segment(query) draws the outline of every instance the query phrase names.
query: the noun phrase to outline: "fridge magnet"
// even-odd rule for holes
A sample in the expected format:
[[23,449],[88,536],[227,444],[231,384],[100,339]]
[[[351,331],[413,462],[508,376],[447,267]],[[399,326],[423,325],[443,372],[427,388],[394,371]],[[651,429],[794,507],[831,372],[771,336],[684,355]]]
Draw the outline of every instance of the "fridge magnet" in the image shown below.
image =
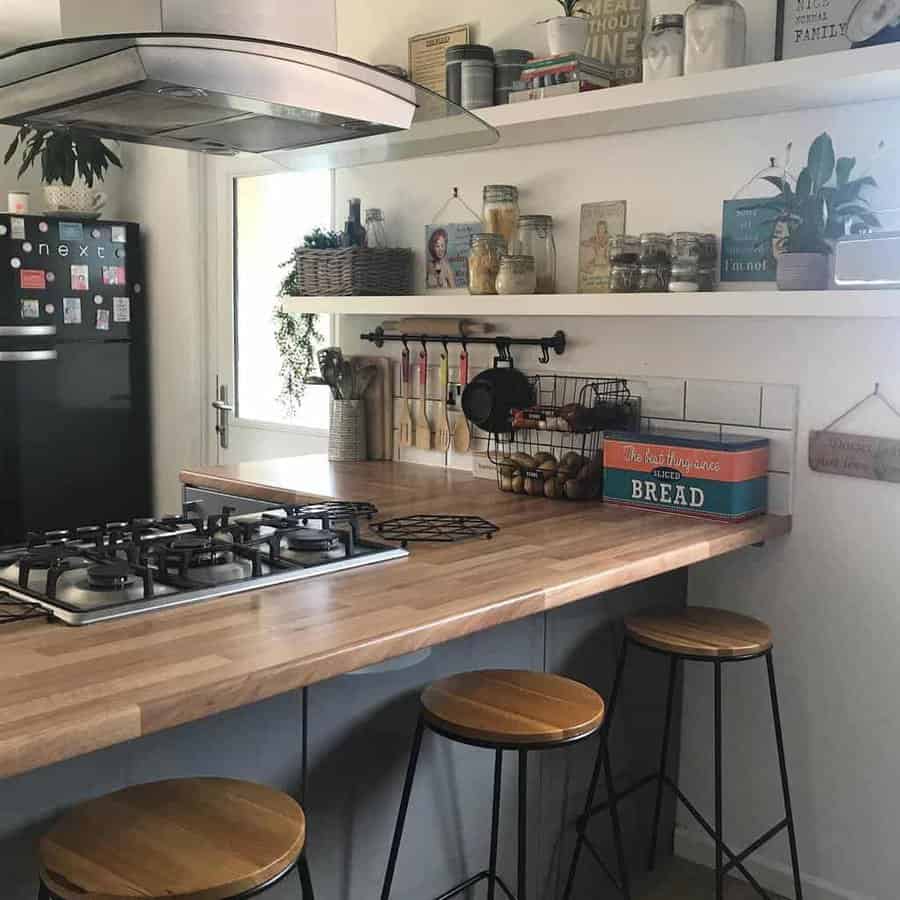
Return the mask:
[[76,291],[88,291],[90,288],[89,267],[84,265],[74,265],[70,267],[71,277],[71,290]]
[[63,299],[63,316],[64,324],[69,325],[82,325],[82,304],[80,298],[67,297]]
[[124,267],[116,266],[102,266],[102,274],[103,284],[107,286],[121,286],[125,284],[125,271]]
[[110,328],[110,313],[108,309],[98,309],[96,312],[96,329],[100,331],[108,331]]
[[[458,188],[454,188],[451,196],[431,219],[433,223],[426,226],[425,237],[426,291],[437,293],[465,289],[468,284],[468,259],[472,235],[483,232],[481,218],[459,195]],[[456,216],[454,210],[447,214],[448,209],[454,204],[459,206],[459,221],[444,224],[445,220]]]
[[848,20],[859,0],[831,0],[825,3],[811,3],[806,0],[779,0],[777,16],[775,58],[787,60],[841,50],[851,49],[852,43],[848,36]]
[[125,324],[130,323],[131,319],[130,314],[130,298],[126,297],[113,297],[113,321],[116,323]]
[[24,290],[46,290],[46,273],[42,270],[21,269],[20,274],[20,287]]
[[26,240],[26,227],[25,219],[18,217],[13,217],[10,221],[10,231],[12,239],[17,240]]
[[111,226],[111,241],[114,243],[121,243],[123,244],[127,242],[126,230],[125,226]]
[[811,431],[809,437],[809,464],[811,469],[817,472],[900,484],[900,440],[836,431],[835,427],[859,409],[873,400],[881,401],[893,415],[900,417],[900,410],[880,391],[880,385],[876,383],[874,390],[821,431]]
[[60,222],[59,225],[59,239],[63,241],[83,241],[83,225],[80,223]]
[[588,39],[586,55],[613,66],[615,71],[614,80],[616,84],[642,82],[642,46],[645,30],[646,0],[592,0],[588,3],[581,4],[590,14]]
[[616,201],[587,204],[581,206],[578,273],[578,293],[602,293],[609,291],[610,267],[608,249],[609,236],[625,233],[627,201]]
[[40,302],[35,299],[22,299],[20,306],[20,314],[22,319],[35,319],[40,318]]

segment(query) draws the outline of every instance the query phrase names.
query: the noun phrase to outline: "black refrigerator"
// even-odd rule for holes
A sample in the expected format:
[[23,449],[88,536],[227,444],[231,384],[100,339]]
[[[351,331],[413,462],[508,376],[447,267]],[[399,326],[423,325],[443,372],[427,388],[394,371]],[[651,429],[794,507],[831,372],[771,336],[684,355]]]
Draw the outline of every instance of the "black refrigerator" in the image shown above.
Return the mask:
[[128,520],[152,515],[151,444],[146,296],[139,226],[132,223],[0,215],[0,546],[20,543],[29,534]]

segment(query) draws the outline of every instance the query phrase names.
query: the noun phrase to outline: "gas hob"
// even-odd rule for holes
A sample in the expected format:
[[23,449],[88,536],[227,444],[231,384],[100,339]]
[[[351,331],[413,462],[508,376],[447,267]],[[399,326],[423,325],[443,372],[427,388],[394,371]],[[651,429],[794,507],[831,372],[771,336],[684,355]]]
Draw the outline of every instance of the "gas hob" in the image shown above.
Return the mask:
[[227,508],[222,514],[205,518],[188,515],[152,520],[144,519],[31,535],[26,545],[0,551],[0,592],[38,604],[69,625],[82,625],[181,605],[406,557],[408,552],[360,535],[362,521],[373,518],[377,511],[371,504],[338,502],[286,508],[236,517]]

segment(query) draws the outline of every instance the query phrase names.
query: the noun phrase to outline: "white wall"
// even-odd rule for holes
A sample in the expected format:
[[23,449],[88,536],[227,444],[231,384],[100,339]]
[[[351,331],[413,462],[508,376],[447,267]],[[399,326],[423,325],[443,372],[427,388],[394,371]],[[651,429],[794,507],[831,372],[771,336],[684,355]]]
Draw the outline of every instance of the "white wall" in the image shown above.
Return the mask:
[[[496,324],[512,334],[544,334],[562,326],[571,339],[571,348],[555,367],[559,370],[773,382],[799,385],[799,451],[794,488],[795,531],[789,539],[696,568],[691,575],[692,603],[717,604],[763,618],[773,626],[806,898],[889,898],[897,897],[900,790],[894,757],[900,734],[895,696],[900,667],[893,645],[900,621],[895,597],[900,567],[892,548],[900,511],[899,487],[815,474],[804,460],[809,429],[821,428],[871,390],[876,379],[900,403],[900,323],[848,321],[602,320],[516,319],[513,310]],[[831,131],[839,152],[858,156],[864,167],[880,138],[891,142],[900,104],[884,104],[790,114],[361,169],[338,174],[338,213],[349,195],[383,208],[396,240],[421,252],[425,224],[457,185],[471,206],[479,207],[481,185],[495,181],[520,185],[524,211],[553,214],[557,224],[561,291],[574,290],[579,205],[584,202],[627,199],[629,231],[689,229],[720,231],[722,201],[791,140],[802,149],[822,130]],[[738,850],[780,818],[781,807],[763,666],[730,667],[726,675],[726,839]],[[379,61],[403,62],[406,35],[466,20],[476,25],[476,39],[501,46],[509,6],[468,1],[449,12],[411,0],[373,8],[361,0],[340,0],[339,50]],[[709,813],[712,809],[711,684],[709,671],[691,671],[687,679],[681,776],[684,789]],[[900,206],[896,149],[890,148],[871,169],[882,184],[879,206]],[[790,894],[780,871],[789,858],[781,837],[763,850],[768,882]],[[850,426],[900,437],[897,421],[875,406]],[[756,36],[752,55],[763,59],[764,22],[771,22],[775,2],[749,8]],[[680,852],[697,856],[704,846],[692,821],[682,815],[678,844]],[[532,2],[516,8],[519,20],[552,14],[552,4]],[[353,334],[377,321],[352,319]]]

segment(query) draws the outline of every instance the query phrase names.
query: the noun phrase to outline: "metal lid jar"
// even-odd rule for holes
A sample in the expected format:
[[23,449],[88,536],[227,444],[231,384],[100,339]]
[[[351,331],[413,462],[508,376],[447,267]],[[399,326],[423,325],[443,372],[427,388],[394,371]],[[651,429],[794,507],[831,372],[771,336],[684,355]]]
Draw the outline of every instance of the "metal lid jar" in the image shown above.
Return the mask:
[[699,259],[701,254],[703,235],[693,232],[676,232],[671,235],[672,255],[672,259]]
[[537,280],[535,261],[534,257],[527,255],[505,255],[501,257],[499,270],[496,281],[496,293],[501,295],[530,294],[535,293]]
[[449,47],[446,52],[445,63],[447,96],[451,101],[468,109],[478,109],[494,105],[494,50],[489,46],[474,44],[463,44]]
[[679,14],[664,14],[653,17],[651,31],[646,35],[643,45],[643,82],[649,82],[683,75],[684,48],[685,44],[684,29],[684,16]]
[[486,185],[483,190],[483,224],[486,232],[501,235],[508,244],[518,238],[519,222],[520,217],[518,188],[510,185]]
[[673,293],[688,292],[694,292],[699,291],[698,268],[697,258],[687,257],[675,259],[672,264],[668,290]]
[[653,232],[640,234],[640,264],[665,265],[671,264],[671,240],[667,234]]
[[639,291],[640,275],[641,270],[637,262],[619,261],[612,263],[610,273],[610,293],[633,293]]
[[520,219],[518,237],[523,255],[534,257],[536,273],[536,294],[556,294],[557,262],[557,250],[554,236],[552,215],[522,215]]
[[495,105],[503,105],[509,103],[509,96],[514,84],[518,82],[525,67],[534,57],[530,51],[516,49],[496,50],[495,57]]
[[608,254],[611,263],[639,263],[641,247],[641,241],[639,237],[625,234],[616,234],[608,237]]
[[685,12],[685,45],[684,74],[690,74],[713,71],[744,65],[746,60],[746,13],[739,0],[696,0]]
[[507,252],[507,241],[500,235],[483,233],[474,235],[470,238],[470,248],[468,260],[469,280],[468,288],[471,295],[491,295],[496,294],[496,282],[500,267],[501,256]]

